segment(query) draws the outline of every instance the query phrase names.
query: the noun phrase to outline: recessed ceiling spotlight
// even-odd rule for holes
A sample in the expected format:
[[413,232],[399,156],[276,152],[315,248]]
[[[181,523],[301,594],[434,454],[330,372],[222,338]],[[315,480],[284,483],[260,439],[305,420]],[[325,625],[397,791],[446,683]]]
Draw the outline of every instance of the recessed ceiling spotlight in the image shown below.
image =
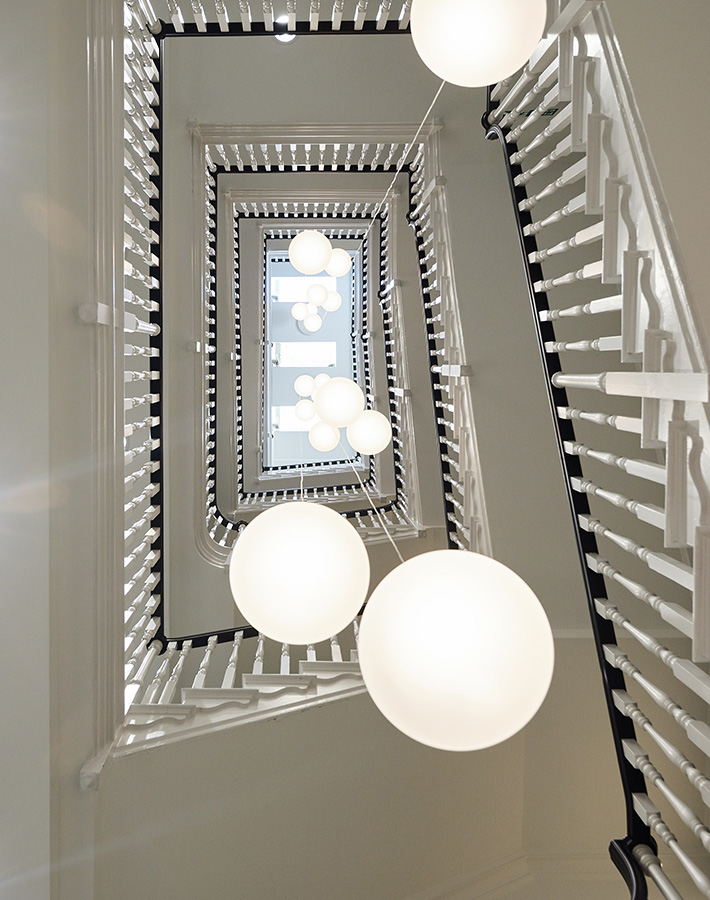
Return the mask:
[[[279,42],[286,43],[290,43],[296,39],[296,35],[292,33],[281,33],[273,35]],[[279,24],[288,25],[288,15],[282,15],[275,19],[275,24]]]

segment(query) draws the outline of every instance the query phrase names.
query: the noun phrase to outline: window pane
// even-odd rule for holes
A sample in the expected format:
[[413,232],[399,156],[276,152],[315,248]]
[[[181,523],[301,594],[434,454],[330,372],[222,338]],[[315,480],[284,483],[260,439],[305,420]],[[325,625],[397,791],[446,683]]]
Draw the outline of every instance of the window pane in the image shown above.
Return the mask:
[[[274,430],[286,432],[308,432],[317,419],[314,418],[308,421],[304,421],[298,418],[295,413],[295,406],[275,406],[271,408],[272,426]],[[310,456],[310,446],[307,453]]]
[[329,342],[299,341],[301,342],[273,342],[271,346],[271,361],[274,366],[299,368],[304,369],[334,367],[337,361],[337,342]]
[[285,302],[289,303],[306,302],[306,291],[312,284],[319,283],[325,285],[328,291],[337,291],[337,282],[336,278],[328,276],[311,277],[303,276],[272,276],[270,280],[270,298],[272,302]]

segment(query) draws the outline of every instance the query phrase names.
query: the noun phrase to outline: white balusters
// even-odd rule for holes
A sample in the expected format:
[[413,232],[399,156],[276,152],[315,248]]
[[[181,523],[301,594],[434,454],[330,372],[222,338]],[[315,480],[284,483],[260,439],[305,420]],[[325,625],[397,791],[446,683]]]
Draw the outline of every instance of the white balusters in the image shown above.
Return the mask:
[[153,678],[149,686],[141,700],[144,704],[156,702],[156,699],[159,694],[162,684],[166,677],[177,646],[175,642],[169,643],[162,661]]
[[217,635],[210,637],[202,660],[192,685],[193,688],[200,688],[204,687],[210,662],[214,649],[217,644]]
[[586,559],[591,570],[615,581],[626,589],[631,595],[645,603],[658,612],[663,619],[687,636],[692,636],[693,625],[691,614],[680,605],[663,599],[639,583],[624,575],[597,554],[587,554]]
[[613,531],[598,520],[586,515],[579,515],[578,519],[583,529],[606,538],[627,552],[635,556],[645,563],[651,570],[663,575],[683,587],[692,591],[694,586],[694,580],[692,567],[671,557],[664,553],[652,550],[642,545],[631,538]]
[[224,0],[215,0],[215,10],[221,31],[228,32],[229,28],[229,21],[228,14]]
[[226,667],[221,686],[222,688],[227,689],[234,687],[236,677],[239,651],[243,635],[243,631],[236,631],[234,638],[231,653]]
[[710,897],[710,880],[689,855],[680,846],[675,835],[670,830],[662,818],[659,811],[646,794],[633,794],[634,809],[644,823],[650,827],[653,833],[667,845],[681,863],[697,888],[705,898]]
[[262,674],[264,665],[265,642],[265,638],[263,634],[259,634],[257,640],[255,655],[252,670],[252,674]]
[[355,15],[355,30],[362,30],[368,5],[368,0],[358,0]]
[[340,645],[337,636],[330,637],[330,642],[331,660],[334,662],[342,662],[342,653]]
[[180,676],[185,663],[185,660],[192,646],[192,641],[188,640],[183,643],[179,654],[177,660],[161,694],[158,702],[162,704],[167,704],[171,703],[176,692]]

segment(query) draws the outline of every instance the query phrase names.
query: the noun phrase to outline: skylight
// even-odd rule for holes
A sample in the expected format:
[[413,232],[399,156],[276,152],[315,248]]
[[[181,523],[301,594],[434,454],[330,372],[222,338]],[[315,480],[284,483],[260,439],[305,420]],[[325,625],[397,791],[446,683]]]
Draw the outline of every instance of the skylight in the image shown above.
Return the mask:
[[[307,439],[308,425],[296,418],[293,408],[299,398],[293,387],[294,379],[301,374],[339,376],[356,379],[359,368],[356,357],[362,308],[362,282],[361,267],[357,261],[348,274],[337,278],[324,274],[320,276],[304,276],[291,266],[281,242],[267,238],[265,254],[265,303],[264,402],[263,446],[266,468],[272,468],[303,463],[338,461],[344,458],[343,448],[337,447],[328,454],[313,450]],[[328,291],[337,291],[344,302],[334,313],[317,307],[324,323],[316,334],[311,333],[291,315],[294,304],[306,302],[306,290],[315,283],[322,283]],[[345,452],[352,457],[357,456],[343,441]],[[342,245],[357,244],[353,241],[342,241]]]

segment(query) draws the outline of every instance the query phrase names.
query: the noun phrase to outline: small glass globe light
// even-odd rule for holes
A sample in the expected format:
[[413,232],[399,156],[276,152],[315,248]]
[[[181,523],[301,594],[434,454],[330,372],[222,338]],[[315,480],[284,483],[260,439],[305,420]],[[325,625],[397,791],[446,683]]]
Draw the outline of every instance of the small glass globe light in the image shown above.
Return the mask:
[[389,445],[392,437],[392,430],[389,420],[380,412],[373,410],[365,410],[347,428],[346,435],[349,443],[353,449],[362,454],[369,455],[380,453]]
[[317,421],[311,428],[308,435],[309,441],[312,447],[321,452],[329,452],[335,448],[340,441],[340,435],[338,430],[327,423],[322,421]]
[[332,252],[330,259],[324,270],[330,275],[334,277],[342,277],[350,271],[352,264],[352,260],[349,253],[345,250],[340,248],[335,248]]
[[[282,32],[274,35],[277,41],[284,43],[290,43],[296,39],[296,35],[288,32]],[[289,17],[288,15],[281,15],[273,21],[278,24],[288,25]]]
[[314,275],[323,271],[328,263],[332,252],[332,247],[328,238],[320,232],[315,230],[305,230],[296,235],[290,242],[288,250],[289,260],[296,270],[305,275]]
[[439,77],[453,84],[468,87],[481,87],[493,84],[511,75],[527,62],[543,34],[546,20],[546,0],[413,0],[411,10],[411,34],[415,49],[427,67]]
[[[290,502],[275,506],[254,518],[236,541],[229,565],[230,588],[240,612],[251,625],[266,636],[279,642],[299,645],[319,642],[337,634],[354,619],[366,596],[370,574],[368,555],[361,538],[347,520],[327,506],[304,502]],[[304,560],[311,558],[314,546],[319,548],[317,564],[304,566]]]
[[316,306],[323,306],[328,296],[328,291],[325,285],[321,283],[314,283],[309,286],[306,292],[306,297],[308,302]]
[[337,311],[340,307],[342,303],[342,298],[339,292],[335,291],[329,291],[327,294],[327,298],[323,304],[323,307],[326,311],[331,312]]
[[303,421],[309,421],[315,417],[315,406],[312,400],[307,398],[303,398],[296,403],[294,409],[296,417]]
[[[481,749],[502,742],[516,733],[533,717],[547,694],[553,672],[554,650],[551,629],[544,611],[531,589],[515,573],[493,559],[467,551],[439,550],[415,556],[390,572],[372,593],[362,618],[357,652],[362,674],[373,701],[392,724],[413,739],[439,749],[462,751]],[[427,646],[427,663],[425,669],[413,648]],[[442,640],[431,640],[432,622]]]
[[330,376],[324,373],[320,373],[314,377],[314,389],[311,395],[315,399],[315,394],[319,388],[330,380]]
[[307,374],[302,374],[296,378],[293,385],[294,389],[298,395],[305,398],[310,397],[315,387],[315,379],[311,376]]
[[342,377],[333,377],[318,390],[314,398],[317,413],[321,419],[336,428],[345,427],[351,424],[360,414],[364,410],[365,402],[364,395],[360,387],[350,379]]
[[307,315],[303,321],[303,325],[306,330],[311,333],[315,333],[321,329],[323,322],[322,318],[317,313]]
[[291,314],[294,319],[298,321],[303,321],[308,314],[307,305],[302,302],[298,302],[292,305]]

